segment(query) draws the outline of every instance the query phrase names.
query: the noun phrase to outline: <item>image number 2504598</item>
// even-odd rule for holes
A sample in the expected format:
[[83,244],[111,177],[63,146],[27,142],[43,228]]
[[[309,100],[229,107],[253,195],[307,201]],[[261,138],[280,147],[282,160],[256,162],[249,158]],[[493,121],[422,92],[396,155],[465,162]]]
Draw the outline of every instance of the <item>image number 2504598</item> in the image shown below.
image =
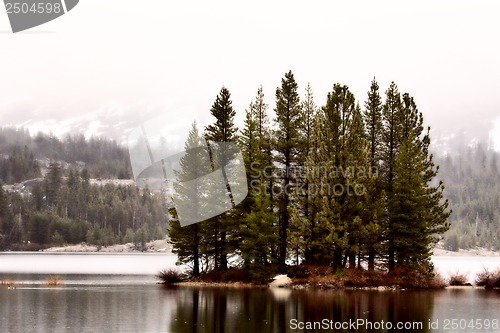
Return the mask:
[[43,24],[53,20],[65,14],[75,7],[78,4],[79,0],[4,0],[6,10],[13,33],[26,30]]

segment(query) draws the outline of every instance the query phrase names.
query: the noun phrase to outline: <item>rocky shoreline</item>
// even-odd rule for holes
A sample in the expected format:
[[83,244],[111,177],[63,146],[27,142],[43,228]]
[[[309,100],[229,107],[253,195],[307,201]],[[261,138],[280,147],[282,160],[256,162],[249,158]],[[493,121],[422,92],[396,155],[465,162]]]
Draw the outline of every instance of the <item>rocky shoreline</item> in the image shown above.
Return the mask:
[[440,248],[435,248],[433,251],[433,256],[487,256],[491,256],[493,257],[500,256],[500,252],[496,251],[489,250],[484,248],[478,248],[463,250],[465,249],[460,249],[457,251],[451,251]]
[[120,244],[109,246],[103,247],[99,247],[95,245],[91,245],[84,243],[73,245],[69,245],[58,247],[51,247],[43,250],[43,252],[93,252],[116,253],[139,253],[143,252],[166,253],[172,253],[172,245],[166,240],[155,240],[155,241],[146,242],[144,252],[137,249],[134,243]]

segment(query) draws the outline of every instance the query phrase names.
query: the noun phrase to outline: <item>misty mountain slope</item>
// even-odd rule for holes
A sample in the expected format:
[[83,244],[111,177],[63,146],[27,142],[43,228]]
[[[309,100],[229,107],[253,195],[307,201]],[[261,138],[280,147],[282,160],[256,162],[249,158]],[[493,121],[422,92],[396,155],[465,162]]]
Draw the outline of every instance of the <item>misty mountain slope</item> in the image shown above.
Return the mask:
[[87,139],[82,135],[67,135],[62,139],[50,134],[38,133],[33,136],[26,130],[3,127],[0,131],[0,157],[0,176],[4,183],[8,184],[17,183],[25,180],[39,177],[45,174],[51,160],[57,160],[63,164],[64,169],[74,168],[80,170],[86,167],[90,173],[91,178],[108,178],[131,179],[131,168],[127,149],[108,139],[92,137]]
[[483,247],[496,250],[500,249],[500,154],[492,150],[488,150],[480,144],[473,147],[469,147],[456,154],[436,158],[436,163],[441,166],[437,177],[443,180],[445,187],[444,195],[449,201],[450,207],[453,211],[450,217],[451,228],[444,236],[444,245],[446,249],[452,250],[465,249],[475,247]]

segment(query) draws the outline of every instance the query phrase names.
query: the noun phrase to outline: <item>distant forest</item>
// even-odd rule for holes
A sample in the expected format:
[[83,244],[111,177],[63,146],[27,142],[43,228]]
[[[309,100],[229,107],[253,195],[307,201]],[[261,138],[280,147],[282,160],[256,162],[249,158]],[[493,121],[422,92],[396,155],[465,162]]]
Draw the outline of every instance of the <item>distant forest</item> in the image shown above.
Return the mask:
[[114,141],[102,138],[94,137],[87,139],[82,135],[67,135],[62,139],[50,134],[40,132],[33,136],[25,128],[17,129],[3,126],[0,130],[0,153],[4,158],[0,160],[0,174],[4,183],[9,184],[16,183],[41,176],[41,171],[48,166],[48,160],[55,160],[65,164],[70,164],[76,167],[86,167],[92,178],[108,178],[131,179],[131,168],[127,149],[119,145]]
[[445,234],[444,247],[449,250],[467,249],[477,247],[482,247],[494,250],[500,250],[500,153],[486,148],[481,144],[469,147],[463,147],[461,152],[438,157],[435,162],[440,165],[438,177],[444,181],[445,185],[444,196],[448,199],[453,210],[449,220],[451,225],[450,230]]
[[92,184],[91,179],[128,179],[131,175],[127,150],[110,140],[95,138],[85,139],[83,135],[73,137],[68,135],[62,140],[50,135],[39,133],[33,137],[24,129],[0,128],[0,173],[4,185],[0,191],[0,249],[34,250],[53,245],[73,244],[83,242],[99,246],[132,242],[136,244],[137,249],[143,249],[147,241],[164,238],[167,231],[167,219],[165,203],[161,193],[151,193],[147,189],[142,191],[129,181],[117,181],[100,184]]

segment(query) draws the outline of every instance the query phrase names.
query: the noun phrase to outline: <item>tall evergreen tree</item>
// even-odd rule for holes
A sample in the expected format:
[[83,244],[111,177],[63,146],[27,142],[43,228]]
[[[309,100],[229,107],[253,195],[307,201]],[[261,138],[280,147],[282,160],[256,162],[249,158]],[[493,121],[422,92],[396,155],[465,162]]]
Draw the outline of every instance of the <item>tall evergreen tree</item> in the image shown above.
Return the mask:
[[367,185],[368,198],[366,223],[364,227],[367,237],[364,242],[368,253],[368,270],[374,270],[375,264],[375,257],[381,245],[381,239],[383,212],[383,195],[379,169],[381,159],[382,129],[382,101],[379,92],[379,87],[377,82],[374,77],[371,83],[367,101],[365,103],[365,109],[363,114],[366,131],[366,136],[369,145],[370,171],[370,181]]
[[267,135],[269,135],[269,120],[267,114],[268,105],[265,101],[264,94],[262,85],[258,89],[257,94],[254,101],[251,105],[251,109],[255,119],[257,126],[257,131],[260,137],[263,138]]
[[254,120],[256,128],[255,138],[257,143],[257,147],[256,158],[254,162],[254,168],[258,169],[261,176],[261,182],[264,187],[264,189],[269,195],[272,202],[273,200],[273,194],[272,189],[274,180],[273,173],[272,138],[269,126],[269,119],[267,114],[268,104],[265,102],[263,89],[261,85],[258,89],[255,99],[251,104],[252,119]]
[[[89,171],[86,167],[80,172],[81,182],[81,189],[79,193],[79,200],[81,204],[80,207],[79,218],[86,221],[88,220],[88,207],[90,200],[90,175]],[[134,220],[135,222],[135,215]]]
[[299,129],[301,137],[301,152],[299,156],[298,189],[299,210],[294,211],[292,224],[294,224],[295,230],[303,235],[300,237],[295,235],[295,242],[302,240],[303,254],[306,261],[311,261],[313,256],[317,249],[312,246],[318,236],[315,232],[315,216],[314,207],[311,203],[311,198],[310,194],[311,190],[309,181],[306,174],[307,164],[310,157],[313,146],[314,128],[317,117],[318,108],[315,103],[312,89],[309,82],[305,92],[305,96],[301,106],[301,124]]
[[254,110],[254,106],[253,102],[251,102],[248,109],[245,110],[245,115],[244,126],[240,134],[239,139],[239,143],[242,148],[243,155],[246,166],[249,185],[252,177],[257,178],[260,176],[260,166],[257,164],[259,152],[259,139],[258,124],[255,115]]
[[[273,228],[276,229],[276,221],[274,212],[276,206],[273,190],[276,184],[273,152],[274,146],[274,138],[270,126],[270,120],[268,114],[268,109],[269,105],[265,102],[265,98],[262,85],[258,89],[257,94],[253,103],[253,112],[257,127],[258,137],[257,135],[258,147],[257,157],[255,167],[259,170],[260,176],[259,186],[262,186],[262,193],[266,198],[263,197],[259,202],[267,206],[267,211],[272,217]],[[272,245],[271,255],[274,262],[278,257],[278,242],[274,241]]]
[[448,210],[448,201],[443,199],[443,193],[444,187],[441,181],[436,185],[432,184],[438,169],[434,164],[432,155],[429,151],[430,139],[430,127],[424,132],[422,115],[418,110],[412,97],[405,93],[402,98],[402,124],[400,136],[400,147],[395,157],[392,188],[393,194],[389,199],[388,206],[392,221],[390,230],[394,240],[394,260],[397,265],[425,264],[429,263],[432,247],[439,239],[439,235],[445,232],[450,227],[446,221],[450,214]]
[[42,210],[44,199],[44,193],[42,187],[42,185],[38,182],[36,182],[33,186],[31,191],[32,195],[32,199],[33,209],[38,211]]
[[[349,261],[349,268],[355,268],[356,264],[356,258],[360,253],[365,240],[377,236],[376,234],[371,234],[374,228],[368,228],[368,235],[367,233],[366,224],[367,217],[370,213],[368,206],[367,208],[368,196],[367,189],[370,183],[370,163],[368,142],[365,136],[363,118],[360,106],[357,105],[352,115],[352,119],[348,131],[348,138],[346,146],[347,153],[346,174],[347,205],[346,216],[348,220],[348,246],[347,253]],[[362,259],[358,257],[358,263]]]
[[366,134],[370,147],[370,164],[374,172],[378,167],[378,165],[381,158],[380,153],[380,147],[382,143],[382,101],[379,92],[379,87],[377,82],[374,77],[371,83],[370,89],[368,93],[368,98],[365,104],[365,110],[363,114],[366,128]]
[[9,235],[13,226],[12,223],[12,212],[9,208],[9,204],[7,195],[3,188],[3,184],[0,180],[0,248],[8,242]]
[[62,169],[60,164],[56,161],[52,161],[49,165],[47,173],[45,177],[45,186],[46,198],[48,206],[52,206],[57,204],[57,201],[62,183]]
[[[215,123],[207,126],[205,129],[205,137],[207,141],[218,142],[237,142],[236,134],[238,130],[234,123],[234,119],[236,112],[232,106],[231,95],[227,88],[222,87],[211,109],[211,114],[215,119]],[[215,225],[215,236],[214,247],[216,259],[214,268],[224,270],[228,268],[227,256],[228,252],[226,240],[227,233],[233,231],[234,223],[230,217],[229,212],[213,218],[212,221]],[[224,181],[227,186],[227,192],[233,203],[234,202],[228,182],[228,178],[226,174],[225,168],[221,168]],[[222,166],[226,165],[229,152],[225,151],[223,144],[220,153]]]
[[236,116],[236,112],[232,106],[231,95],[227,88],[222,87],[214,102],[210,111],[212,115],[215,119],[215,123],[207,126],[205,129],[205,137],[209,140],[220,142],[234,142],[236,138],[237,129],[234,124],[234,117]]
[[79,198],[78,194],[80,190],[80,179],[79,172],[72,169],[70,169],[66,183],[66,185],[70,194],[67,198],[66,208],[67,216],[73,219],[79,218]]
[[266,265],[272,262],[272,249],[277,240],[274,223],[272,204],[269,193],[266,186],[267,182],[264,171],[270,162],[265,150],[269,148],[269,132],[266,111],[267,105],[264,101],[263,88],[259,87],[255,101],[250,102],[250,107],[246,111],[245,125],[240,136],[240,142],[247,171],[249,195],[241,206],[242,214],[240,226],[240,235],[241,239],[239,247],[246,267],[253,278],[258,279],[264,270]]
[[281,86],[276,89],[276,106],[275,110],[276,116],[275,122],[277,128],[274,133],[275,139],[276,160],[279,164],[281,169],[280,176],[281,187],[278,206],[279,212],[279,263],[284,267],[287,255],[286,251],[287,247],[287,231],[290,218],[288,209],[291,202],[290,194],[292,188],[295,184],[294,168],[296,167],[301,145],[298,122],[300,122],[300,99],[297,91],[298,87],[293,74],[290,70],[281,81]]
[[335,270],[344,266],[343,255],[350,245],[355,244],[348,244],[349,234],[353,230],[348,230],[349,224],[354,222],[355,215],[353,211],[356,206],[354,197],[350,195],[351,188],[356,171],[353,167],[354,145],[353,137],[359,134],[360,119],[357,119],[358,125],[358,133],[351,133],[356,109],[354,96],[345,85],[335,84],[332,91],[328,93],[326,105],[321,108],[315,130],[316,146],[311,156],[310,172],[308,176],[313,187],[315,196],[313,200],[316,211],[315,224],[317,234],[327,235],[319,241],[317,247],[324,249],[316,254],[317,260],[331,262]]
[[[394,195],[394,176],[396,161],[396,156],[401,144],[400,140],[403,122],[402,115],[402,107],[401,96],[395,83],[393,81],[386,92],[386,98],[382,112],[383,117],[382,120],[383,125],[381,150],[382,158],[383,185],[387,198],[387,202],[392,202]],[[393,224],[396,223],[394,219],[395,215],[391,211],[391,207],[387,205],[387,215],[385,216],[384,227],[387,246],[387,251],[388,267],[391,272],[395,269],[395,237],[398,237],[394,232]]]
[[[206,181],[203,177],[211,171],[209,166],[211,161],[207,160],[208,152],[208,148],[204,140],[199,134],[195,123],[194,122],[185,144],[185,154],[180,161],[180,168],[176,173],[176,181],[174,186],[178,199],[177,205],[189,205],[189,209],[183,209],[184,212],[188,212],[189,216],[182,216],[188,220],[196,220],[206,207],[207,202],[203,202],[203,196],[199,193],[205,193],[208,187]],[[192,264],[192,276],[199,276],[200,272],[200,268],[202,239],[203,231],[199,228],[203,228],[203,223],[195,223],[181,228],[178,218],[170,221],[170,229],[169,234],[173,247],[174,251],[178,256],[180,262],[186,264]]]

